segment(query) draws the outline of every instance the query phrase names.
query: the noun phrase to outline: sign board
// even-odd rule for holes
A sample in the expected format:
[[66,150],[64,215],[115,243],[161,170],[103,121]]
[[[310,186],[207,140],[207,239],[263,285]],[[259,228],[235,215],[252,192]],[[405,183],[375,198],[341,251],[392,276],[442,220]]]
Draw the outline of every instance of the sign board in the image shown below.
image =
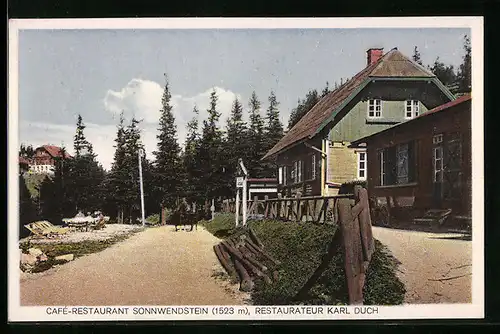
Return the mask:
[[236,187],[239,188],[243,188],[244,178],[245,177],[237,177],[236,180]]

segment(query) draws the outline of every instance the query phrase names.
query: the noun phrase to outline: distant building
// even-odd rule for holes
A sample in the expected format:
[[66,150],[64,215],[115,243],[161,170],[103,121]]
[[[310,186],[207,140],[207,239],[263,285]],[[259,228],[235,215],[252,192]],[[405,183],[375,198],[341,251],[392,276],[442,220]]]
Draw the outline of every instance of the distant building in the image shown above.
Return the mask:
[[[43,146],[36,148],[34,156],[29,166],[29,171],[33,173],[40,174],[48,174],[53,175],[55,168],[55,163],[57,158],[61,158],[63,156],[63,152],[62,148],[56,146],[50,145],[43,145]],[[71,158],[71,156],[66,152],[64,158]]]

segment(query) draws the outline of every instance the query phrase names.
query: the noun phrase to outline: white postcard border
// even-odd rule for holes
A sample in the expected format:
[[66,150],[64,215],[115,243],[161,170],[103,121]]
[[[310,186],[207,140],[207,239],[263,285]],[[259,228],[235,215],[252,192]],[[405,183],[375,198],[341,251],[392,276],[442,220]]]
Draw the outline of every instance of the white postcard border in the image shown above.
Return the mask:
[[[484,318],[484,165],[483,102],[483,17],[411,17],[389,18],[378,18],[147,18],[99,19],[17,19],[9,20],[9,49],[8,150],[8,316],[9,322],[58,321],[177,320],[316,320],[369,319],[373,320],[388,319],[433,319]],[[351,28],[471,28],[473,97],[472,102],[472,175],[472,215],[473,219],[472,240],[473,257],[472,270],[472,304],[443,304],[388,306],[377,306],[377,313],[367,314],[355,314],[355,306],[345,307],[350,314],[326,314],[328,308],[333,306],[309,306],[324,310],[324,315],[290,314],[272,315],[256,313],[260,306],[205,306],[210,310],[208,314],[196,315],[169,315],[133,314],[134,307],[155,308],[162,308],[162,306],[119,306],[131,311],[127,314],[105,314],[85,315],[57,313],[48,314],[50,307],[29,307],[20,305],[20,278],[18,240],[18,204],[19,192],[17,176],[19,167],[17,163],[18,146],[18,87],[18,52],[19,30],[60,29],[260,29]],[[213,310],[219,307],[232,307],[236,314],[228,315],[214,314]],[[70,305],[68,309],[79,308]],[[168,309],[174,306],[163,306]],[[246,309],[244,313],[239,309]]]

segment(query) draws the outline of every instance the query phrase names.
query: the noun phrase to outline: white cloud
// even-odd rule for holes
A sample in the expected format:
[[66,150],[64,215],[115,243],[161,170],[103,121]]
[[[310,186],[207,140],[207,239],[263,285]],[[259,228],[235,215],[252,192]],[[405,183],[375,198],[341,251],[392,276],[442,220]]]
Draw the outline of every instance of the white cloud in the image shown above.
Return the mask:
[[[159,84],[153,81],[135,78],[119,91],[108,90],[103,101],[106,110],[112,114],[116,115],[123,111],[126,119],[130,119],[133,116],[138,119],[142,119],[141,127],[143,130],[143,138],[146,148],[147,153],[151,154],[156,147],[156,137],[159,117],[160,117],[161,100],[163,92],[163,87]],[[218,110],[221,114],[219,126],[224,127],[226,120],[229,116],[233,101],[237,96],[241,101],[241,96],[229,90],[219,87],[207,88],[207,90],[194,96],[183,96],[178,94],[172,93],[171,102],[176,123],[179,143],[183,144],[186,137],[186,124],[194,117],[193,109],[196,104],[200,112],[200,127],[203,120],[207,118],[206,110],[208,109],[212,90],[215,89],[218,97]]]
[[[108,90],[103,101],[106,110],[117,116],[123,109],[127,123],[133,116],[144,121],[140,124],[142,141],[145,147],[148,158],[153,159],[152,153],[156,148],[157,142],[156,138],[161,100],[163,89],[157,82],[139,79],[133,79],[119,91]],[[47,123],[20,121],[20,142],[33,145],[35,147],[47,144],[60,146],[64,145],[70,154],[73,154],[73,138],[77,125],[64,125]],[[212,88],[208,88],[205,92],[189,97],[173,94],[172,99],[173,110],[176,121],[179,144],[183,145],[186,135],[186,124],[194,115],[192,111],[195,104],[200,111],[200,122],[207,117],[206,109],[209,105],[209,99]],[[98,159],[105,169],[109,169],[113,160],[114,148],[114,140],[116,136],[116,124],[110,125],[103,125],[88,123],[84,121],[86,126],[85,133],[86,137],[92,144]],[[239,95],[219,87],[215,87],[218,97],[218,109],[221,113],[220,126],[225,126],[225,122],[230,113],[232,102],[236,96],[241,99]]]

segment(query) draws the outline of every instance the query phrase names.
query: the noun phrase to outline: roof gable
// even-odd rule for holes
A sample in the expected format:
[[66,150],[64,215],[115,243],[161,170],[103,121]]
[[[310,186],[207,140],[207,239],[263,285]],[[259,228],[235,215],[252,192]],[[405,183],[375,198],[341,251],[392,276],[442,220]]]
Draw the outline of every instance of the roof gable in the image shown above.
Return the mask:
[[[62,150],[60,147],[52,145],[44,145],[41,147],[36,149],[44,149],[50,155],[54,158],[57,157],[62,157]],[[69,153],[65,152],[65,158],[70,158],[71,156]]]
[[[392,49],[382,57],[375,63],[366,67],[341,86],[325,96],[305,115],[301,118],[273,148],[270,149],[262,159],[272,156],[296,143],[316,135],[338,112],[368,84],[371,78],[427,78],[436,80],[435,75],[418,64],[405,56],[396,49]],[[441,90],[446,89],[443,85],[437,85]]]

